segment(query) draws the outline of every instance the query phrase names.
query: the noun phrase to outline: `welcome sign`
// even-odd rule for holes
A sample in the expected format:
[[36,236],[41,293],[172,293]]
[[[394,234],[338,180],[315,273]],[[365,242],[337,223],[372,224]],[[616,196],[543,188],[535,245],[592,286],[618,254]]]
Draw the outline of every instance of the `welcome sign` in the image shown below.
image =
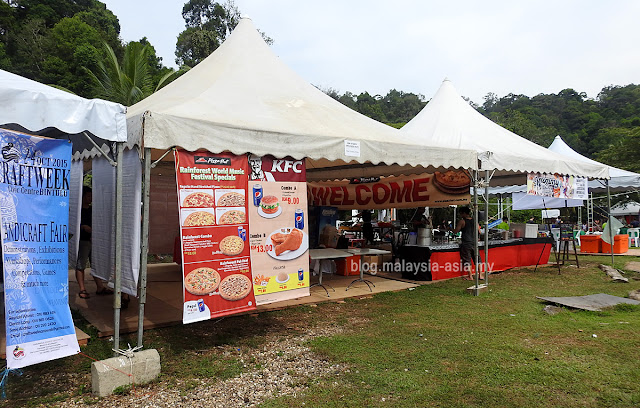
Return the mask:
[[0,209],[5,300],[6,347],[7,369],[18,368],[78,353],[79,348],[68,303],[68,232],[69,184],[72,145],[66,140],[51,140],[0,129]]
[[462,205],[470,202],[470,178],[466,172],[453,170],[445,172],[427,173],[410,176],[388,177],[381,179],[326,182],[308,182],[308,199],[310,204],[316,206],[331,206],[340,209],[357,209],[412,208],[424,206],[433,207],[443,207],[451,205]]

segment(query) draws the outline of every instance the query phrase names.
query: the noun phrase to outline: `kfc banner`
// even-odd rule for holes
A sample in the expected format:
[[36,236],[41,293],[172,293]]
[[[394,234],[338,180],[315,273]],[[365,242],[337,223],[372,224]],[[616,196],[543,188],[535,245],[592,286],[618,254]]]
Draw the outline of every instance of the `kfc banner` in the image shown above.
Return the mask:
[[308,182],[308,198],[311,206],[332,206],[341,209],[369,209],[431,207],[441,207],[470,203],[470,178],[465,171],[448,171],[431,174],[426,173],[418,175],[382,178],[378,181],[351,183],[347,181],[329,182]]
[[533,195],[566,199],[578,199],[583,200],[588,199],[588,179],[583,177],[568,176],[557,174],[552,174],[529,173],[527,176],[527,195]]
[[247,187],[249,167],[246,156],[237,156],[228,153],[190,152],[178,150],[174,153],[180,214],[183,282],[183,324],[255,309],[256,305],[252,283],[249,246],[247,240],[249,229],[247,218]]
[[309,265],[308,250],[309,244],[308,227],[306,173],[304,160],[276,159],[270,156],[250,156],[249,163],[251,168],[249,187],[252,197],[249,208],[251,259],[255,297],[258,304],[265,304],[309,295]]
[[80,351],[68,302],[69,284],[68,280],[69,198],[71,155],[71,144],[65,140],[44,139],[6,130],[0,130],[0,140],[2,172],[0,172],[0,203],[4,283],[7,368],[14,369],[79,353]]

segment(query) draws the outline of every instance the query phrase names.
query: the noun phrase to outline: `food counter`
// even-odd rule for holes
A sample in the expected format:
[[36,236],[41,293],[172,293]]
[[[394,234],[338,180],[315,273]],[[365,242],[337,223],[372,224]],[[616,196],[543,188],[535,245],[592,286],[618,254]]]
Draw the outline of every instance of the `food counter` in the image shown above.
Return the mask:
[[[401,264],[404,278],[420,280],[439,280],[463,276],[458,243],[450,243],[438,245],[405,245],[397,249],[396,257]],[[529,266],[548,263],[553,241],[549,236],[540,238],[518,238],[503,240],[495,240],[489,241],[489,270],[493,272],[505,270],[516,267]],[[479,250],[480,260],[484,263],[484,242],[480,242]]]

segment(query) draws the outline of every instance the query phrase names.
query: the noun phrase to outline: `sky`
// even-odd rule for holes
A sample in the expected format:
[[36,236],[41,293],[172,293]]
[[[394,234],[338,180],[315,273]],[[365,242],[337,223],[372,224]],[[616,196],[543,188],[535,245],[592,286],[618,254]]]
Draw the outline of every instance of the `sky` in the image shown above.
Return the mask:
[[[567,88],[586,93],[589,98],[595,98],[604,86],[640,83],[640,54],[637,49],[640,39],[636,16],[640,15],[640,2],[633,0],[602,1],[598,0],[499,0],[441,0],[396,0],[390,1],[368,0],[234,0],[242,14],[251,18],[255,26],[274,40],[272,49],[286,64],[309,82],[323,89],[385,95],[392,89],[424,95],[427,100],[434,95],[444,78],[450,79],[460,94],[480,105],[490,91],[500,97],[513,93],[531,96],[555,93]],[[101,0],[120,20],[122,41],[129,42],[147,36],[166,66],[174,66],[176,37],[185,28],[181,10],[186,0]]]

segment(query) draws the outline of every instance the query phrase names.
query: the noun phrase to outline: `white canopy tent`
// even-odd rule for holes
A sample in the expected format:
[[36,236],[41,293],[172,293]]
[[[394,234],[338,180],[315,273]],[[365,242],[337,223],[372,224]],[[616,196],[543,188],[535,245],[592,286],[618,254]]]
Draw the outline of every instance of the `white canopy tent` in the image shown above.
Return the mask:
[[620,216],[629,215],[640,215],[640,203],[633,201],[627,201],[629,202],[619,203],[611,207],[611,214],[616,217]]
[[[617,168],[603,164],[588,158],[578,153],[574,150],[558,135],[547,149],[577,161],[605,166],[609,169],[610,180],[609,181],[609,187],[611,191],[629,191],[640,187],[640,174]],[[526,191],[526,185],[515,185],[511,186],[499,187],[490,189],[490,194],[507,194]],[[606,188],[600,180],[590,180],[589,185],[589,192],[606,192]]]
[[[437,92],[421,112],[399,131],[408,138],[424,145],[428,145],[475,150],[481,163],[479,169],[485,172],[483,182],[476,172],[474,179],[474,198],[476,213],[474,218],[478,220],[477,203],[477,188],[481,186],[485,188],[485,199],[488,204],[489,184],[506,185],[525,184],[526,174],[536,172],[551,174],[558,173],[568,175],[607,179],[609,175],[606,166],[572,160],[552,152],[503,128],[482,115],[470,106],[457,92],[449,80],[445,79]],[[488,234],[485,234],[485,261],[488,265]],[[489,229],[488,211],[485,211],[485,230]],[[477,281],[475,294],[479,293]]]
[[[177,146],[190,151],[205,149],[213,152],[230,151],[235,154],[252,153],[258,155],[290,156],[296,159],[307,158],[308,180],[396,174],[400,166],[407,165],[402,171],[421,172],[438,168],[455,168],[476,169],[478,156],[472,150],[417,145],[394,129],[355,112],[322,92],[299,76],[279,59],[258,33],[250,19],[243,17],[233,32],[215,52],[174,82],[130,108],[127,116],[130,135],[144,141],[144,147],[165,150]],[[347,152],[345,148],[350,140],[360,147]],[[373,167],[384,162],[391,167]]]
[[[458,168],[476,170],[478,161],[476,151],[418,145],[404,138],[397,130],[357,113],[328,96],[300,77],[280,60],[265,42],[249,18],[242,18],[236,28],[220,47],[199,64],[159,91],[129,108],[127,116],[127,125],[130,141],[138,140],[144,148],[143,238],[142,259],[146,259],[149,233],[149,188],[151,177],[151,160],[172,160],[165,154],[175,147],[193,151],[203,148],[214,153],[228,151],[239,155],[247,153],[280,157],[306,158],[307,180],[343,179],[351,177],[422,173],[439,169]],[[139,325],[141,326],[146,294],[146,266],[141,264]],[[140,326],[138,344],[142,343]]]
[[[627,191],[636,188],[640,188],[640,174],[617,168],[611,166],[607,166],[610,178],[609,183],[610,190],[615,191]],[[588,158],[578,153],[566,144],[566,143],[558,134],[548,149],[553,152],[557,153],[575,160],[593,164],[603,165],[603,164]],[[606,192],[606,189],[600,181],[594,180],[589,181],[589,192]]]
[[[480,170],[496,171],[493,178],[510,173],[524,174],[530,172],[553,173],[604,179],[609,177],[607,167],[600,164],[567,159],[567,157],[551,152],[547,149],[517,135],[493,122],[475,110],[457,92],[449,80],[445,79],[440,88],[424,109],[399,131],[407,137],[426,146],[438,146],[474,150],[478,153],[481,163]],[[516,184],[511,182],[505,185]]]
[[4,101],[0,114],[0,125],[5,128],[51,137],[70,139],[74,145],[74,159],[84,158],[99,153],[83,133],[87,132],[96,143],[102,144],[106,141],[119,142],[127,142],[126,116],[126,108],[120,104],[98,99],[86,99],[65,91],[48,86],[6,71],[0,70],[0,100]]

